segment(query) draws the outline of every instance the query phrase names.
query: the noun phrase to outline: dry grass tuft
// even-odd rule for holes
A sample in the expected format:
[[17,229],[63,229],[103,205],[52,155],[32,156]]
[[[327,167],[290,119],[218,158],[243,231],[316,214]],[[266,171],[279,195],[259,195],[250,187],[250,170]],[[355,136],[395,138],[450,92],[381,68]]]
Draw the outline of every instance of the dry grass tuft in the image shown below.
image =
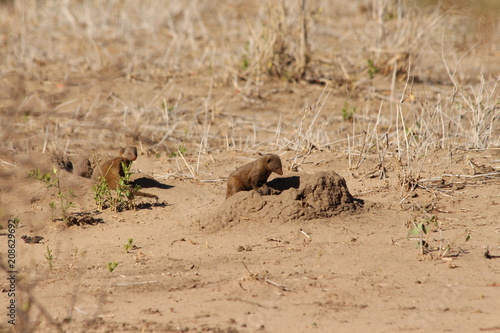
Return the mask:
[[[295,151],[296,163],[316,150],[344,151],[348,157],[350,170],[360,168],[368,156],[375,154],[382,168],[393,155],[408,173],[403,178],[418,178],[428,153],[433,150],[484,149],[499,146],[499,77],[482,64],[476,65],[473,60],[481,53],[489,60],[499,38],[490,32],[499,24],[486,14],[473,33],[464,37],[459,27],[478,16],[476,7],[415,6],[411,1],[363,1],[358,4],[292,0],[240,3],[234,0],[226,3],[194,1],[165,4],[154,2],[44,2],[14,1],[0,7],[1,40],[6,47],[0,49],[0,97],[1,121],[0,134],[2,150],[56,152],[72,155],[83,149],[116,149],[116,143],[144,145],[155,153],[184,157],[197,156],[196,165],[180,160],[190,175],[197,176],[202,155],[214,149]],[[325,84],[323,92],[312,92],[313,103],[306,100],[290,108],[273,101],[274,96],[285,96],[289,90],[282,87],[293,81]],[[280,113],[276,122],[260,115]],[[302,92],[300,84],[294,92]]]

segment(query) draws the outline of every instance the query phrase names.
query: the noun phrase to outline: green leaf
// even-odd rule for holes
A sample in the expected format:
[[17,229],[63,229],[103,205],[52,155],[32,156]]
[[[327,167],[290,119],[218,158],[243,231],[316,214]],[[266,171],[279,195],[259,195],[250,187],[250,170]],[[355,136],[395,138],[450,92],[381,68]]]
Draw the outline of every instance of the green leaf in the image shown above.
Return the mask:
[[427,229],[424,223],[420,223],[416,225],[416,226],[409,230],[408,235],[408,237],[415,236],[419,236],[422,234],[427,234]]

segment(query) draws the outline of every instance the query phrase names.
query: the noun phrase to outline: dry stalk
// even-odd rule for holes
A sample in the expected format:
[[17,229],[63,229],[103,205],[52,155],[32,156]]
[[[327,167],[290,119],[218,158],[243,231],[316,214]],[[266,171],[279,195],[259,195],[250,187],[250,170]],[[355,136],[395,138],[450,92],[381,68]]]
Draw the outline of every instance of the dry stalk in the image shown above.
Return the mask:
[[184,156],[180,150],[177,151],[177,152],[182,159],[186,166],[190,172],[193,178],[195,178],[197,174],[189,164],[184,157]]

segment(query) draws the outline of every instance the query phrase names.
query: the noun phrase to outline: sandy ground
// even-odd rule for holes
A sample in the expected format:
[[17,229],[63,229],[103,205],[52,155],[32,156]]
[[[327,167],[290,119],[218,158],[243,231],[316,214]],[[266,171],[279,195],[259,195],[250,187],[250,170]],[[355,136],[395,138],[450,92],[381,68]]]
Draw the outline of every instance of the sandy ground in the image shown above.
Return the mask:
[[[400,99],[406,82],[404,76],[391,83],[391,71],[348,91],[345,84],[331,77],[320,82],[271,79],[249,93],[213,78],[209,71],[160,72],[145,66],[123,75],[123,68],[108,66],[106,71],[66,71],[64,64],[43,64],[43,75],[34,71],[3,72],[2,127],[0,210],[0,239],[3,269],[0,284],[0,332],[412,332],[500,332],[500,199],[498,125],[489,145],[478,150],[466,145],[412,151],[417,158],[402,161],[395,133],[388,138],[381,167],[379,145],[366,150],[356,140],[356,148],[347,145],[349,135],[359,139],[363,134],[354,127],[376,123],[382,131],[394,131],[395,112],[387,98]],[[267,152],[281,155],[285,175],[271,175],[275,182],[299,179],[319,185],[312,175],[334,171],[346,181],[347,190],[360,206],[356,210],[333,206],[331,213],[317,215],[319,199],[326,187],[340,192],[338,185],[327,182],[310,197],[296,198],[296,188],[286,188],[281,194],[264,197],[253,191],[240,193],[225,201],[226,180],[231,171]],[[119,212],[97,208],[92,189],[93,181],[60,169],[56,158],[103,160],[117,156],[120,146],[138,146],[139,157],[132,165],[132,179],[160,199],[135,197],[136,208]],[[7,261],[8,220],[19,218],[15,231],[16,257],[16,326],[8,324],[9,287]],[[440,78],[413,86],[416,102],[435,103],[444,92],[453,92],[453,83]],[[498,53],[485,52],[481,66],[490,66],[490,79],[498,75]],[[51,181],[58,180],[60,188],[27,176],[32,170],[51,173]],[[66,212],[79,223],[70,226],[62,220],[64,199],[74,203]],[[352,120],[341,115],[347,101],[360,109]],[[421,71],[430,79],[447,77],[446,72]],[[476,58],[466,58],[467,71],[474,73]],[[39,243],[25,242],[21,236],[44,237]],[[14,109],[21,97],[11,92],[33,97]],[[408,122],[418,122],[418,113],[408,111]],[[498,94],[489,97],[496,103],[492,110],[498,114]],[[425,226],[425,233],[414,232],[420,224]],[[157,104],[155,116],[147,110]],[[173,106],[169,115],[160,111]]]
[[[78,210],[93,212],[98,224],[64,227],[61,221],[51,222],[48,203],[55,195],[42,182],[26,178],[27,169],[13,176],[17,187],[1,200],[8,207],[27,207],[15,211],[21,221],[16,232],[21,295],[18,300],[26,303],[30,294],[32,308],[25,316],[38,331],[52,331],[59,327],[65,331],[86,332],[136,331],[140,332],[197,331],[333,331],[479,331],[500,329],[497,313],[499,302],[500,247],[498,218],[500,186],[496,182],[467,181],[458,189],[449,188],[446,193],[418,189],[402,206],[395,176],[382,180],[363,177],[364,171],[348,172],[345,156],[328,152],[311,154],[301,173],[334,170],[345,177],[349,190],[355,198],[376,204],[368,210],[321,219],[284,221],[244,218],[215,231],[205,231],[204,224],[210,223],[225,199],[225,183],[177,178],[156,178],[161,186],[146,189],[160,197],[158,205],[151,199],[140,199],[145,203],[154,203],[152,207],[116,213],[108,210],[96,212],[88,180],[68,174],[61,177],[76,186]],[[439,222],[441,231],[428,234],[429,252],[422,255],[417,241],[406,238],[412,222],[423,220],[415,207],[422,207]],[[175,158],[152,159],[141,155],[132,168],[136,177],[166,174],[174,166]],[[210,180],[226,175],[233,163],[245,161],[239,153],[221,153],[212,155]],[[28,244],[20,240],[21,235],[45,237],[40,244]],[[442,258],[438,250],[442,240],[450,249]],[[46,247],[53,251],[53,268],[49,269]],[[236,201],[253,196],[248,191],[231,197]],[[124,246],[130,237],[136,247],[126,252]],[[118,262],[118,266],[110,273],[107,267],[108,262]],[[486,245],[493,259],[484,258]],[[283,177],[300,174],[287,171]]]

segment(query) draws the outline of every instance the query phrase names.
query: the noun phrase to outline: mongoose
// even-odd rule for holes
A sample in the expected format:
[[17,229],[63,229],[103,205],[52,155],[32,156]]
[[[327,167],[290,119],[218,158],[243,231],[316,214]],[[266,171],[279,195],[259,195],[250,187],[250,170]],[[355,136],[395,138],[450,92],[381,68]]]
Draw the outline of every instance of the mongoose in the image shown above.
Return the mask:
[[[97,178],[104,177],[110,189],[116,189],[118,186],[121,178],[125,177],[125,172],[124,167],[128,169],[134,160],[135,161],[137,158],[137,147],[128,146],[128,147],[120,149],[120,157],[117,157],[111,160],[106,161],[96,168],[94,174]],[[141,191],[133,191],[133,195],[154,198],[159,199],[156,195],[145,193]]]
[[266,184],[267,180],[272,172],[282,175],[283,173],[280,156],[273,154],[268,154],[256,160],[238,168],[230,174],[227,183],[227,188],[226,199],[240,191],[247,191],[253,189],[260,193],[265,195],[270,194],[271,190]]

